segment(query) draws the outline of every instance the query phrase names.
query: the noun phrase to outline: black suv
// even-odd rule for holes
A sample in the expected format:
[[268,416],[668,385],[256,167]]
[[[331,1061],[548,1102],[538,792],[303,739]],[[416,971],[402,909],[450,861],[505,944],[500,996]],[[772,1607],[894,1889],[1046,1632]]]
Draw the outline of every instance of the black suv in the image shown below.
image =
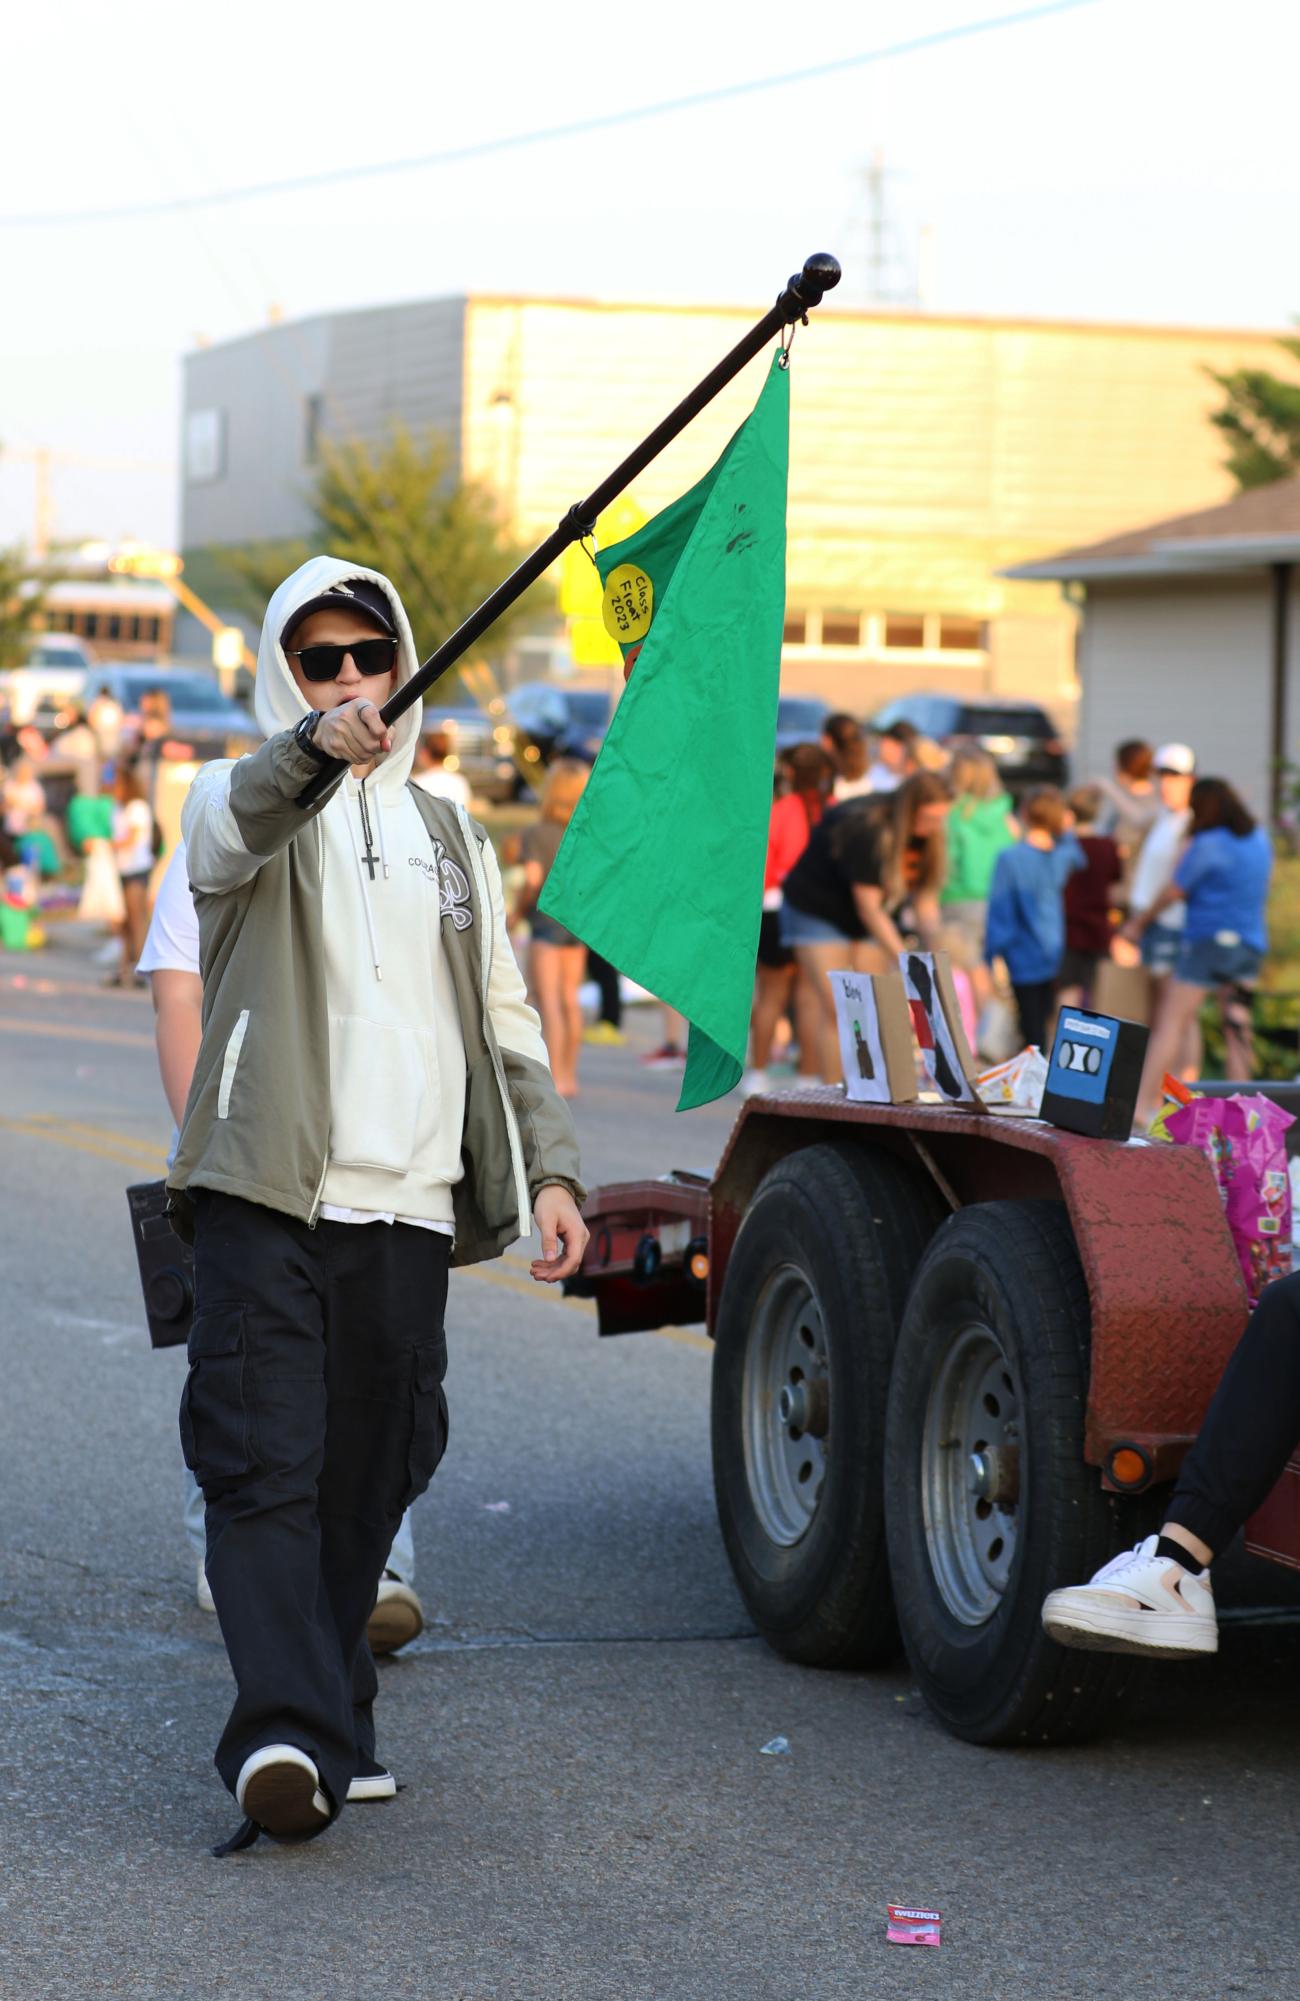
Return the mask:
[[952,695],[917,693],[888,702],[871,720],[868,727],[877,732],[903,721],[946,748],[958,740],[972,740],[995,759],[1006,785],[1019,791],[1038,784],[1065,785],[1069,774],[1064,742],[1047,714],[1034,704],[991,697],[956,697]]

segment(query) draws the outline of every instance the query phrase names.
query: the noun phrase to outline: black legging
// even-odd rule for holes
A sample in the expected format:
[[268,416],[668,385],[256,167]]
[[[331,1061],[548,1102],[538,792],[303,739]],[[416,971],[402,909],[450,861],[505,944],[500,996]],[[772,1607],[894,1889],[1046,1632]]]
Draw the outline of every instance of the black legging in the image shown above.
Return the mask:
[[1265,1499],[1280,1478],[1300,1434],[1300,1275],[1299,1271],[1268,1285],[1225,1369],[1195,1443],[1185,1461],[1165,1518],[1197,1535],[1217,1556]]
[[599,1019],[617,1028],[621,1028],[622,1008],[619,974],[609,961],[589,949],[587,963],[587,975],[599,988],[601,1000]]

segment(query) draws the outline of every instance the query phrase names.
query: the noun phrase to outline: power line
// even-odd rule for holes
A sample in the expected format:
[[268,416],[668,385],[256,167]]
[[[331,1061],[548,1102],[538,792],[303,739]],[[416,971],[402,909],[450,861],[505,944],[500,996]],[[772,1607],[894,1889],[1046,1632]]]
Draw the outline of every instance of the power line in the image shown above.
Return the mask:
[[858,54],[783,73],[702,90],[676,98],[468,144],[425,155],[337,169],[199,194],[106,209],[0,214],[0,228],[61,227],[146,219],[194,209],[229,205],[363,180],[421,171],[580,136],[772,90],[786,88],[1008,28],[1017,27],[1097,4],[1099,0],[1045,0],[1045,4],[960,24]]

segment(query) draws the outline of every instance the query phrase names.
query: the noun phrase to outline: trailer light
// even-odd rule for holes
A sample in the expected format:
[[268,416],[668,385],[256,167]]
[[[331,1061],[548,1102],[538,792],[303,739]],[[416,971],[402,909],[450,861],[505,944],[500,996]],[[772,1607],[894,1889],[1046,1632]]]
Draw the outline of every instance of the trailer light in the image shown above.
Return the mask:
[[687,1268],[692,1279],[700,1285],[705,1284],[709,1276],[710,1262],[707,1248],[700,1240],[696,1240],[688,1249],[687,1258]]
[[1143,1447],[1128,1444],[1115,1447],[1108,1456],[1107,1471],[1110,1479],[1117,1488],[1133,1491],[1143,1488],[1150,1483],[1154,1470],[1150,1456]]

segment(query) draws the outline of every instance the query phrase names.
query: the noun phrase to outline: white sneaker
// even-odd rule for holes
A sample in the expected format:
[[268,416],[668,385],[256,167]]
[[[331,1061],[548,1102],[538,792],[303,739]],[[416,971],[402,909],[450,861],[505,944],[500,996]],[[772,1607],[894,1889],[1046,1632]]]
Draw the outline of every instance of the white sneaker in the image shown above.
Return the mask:
[[367,1636],[372,1654],[376,1656],[389,1654],[411,1641],[422,1631],[424,1622],[421,1602],[413,1588],[404,1583],[393,1571],[385,1570],[380,1581],[375,1605],[368,1621]]
[[347,1800],[352,1803],[394,1798],[398,1790],[395,1778],[388,1770],[372,1759],[365,1759],[348,1785]]
[[209,1614],[215,1614],[215,1605],[206,1575],[205,1563],[201,1558],[197,1566],[196,1599],[198,1609]]
[[303,1840],[323,1830],[329,1820],[329,1803],[319,1786],[319,1773],[311,1758],[295,1746],[274,1743],[255,1752],[243,1764],[237,1781],[236,1798],[245,1815],[271,1836],[285,1840]]
[[1049,1636],[1064,1646],[1172,1659],[1218,1651],[1218,1633],[1209,1571],[1188,1568],[1156,1553],[1158,1537],[1154,1534],[1102,1567],[1088,1585],[1056,1589],[1045,1601],[1041,1620]]
[[768,1073],[765,1069],[750,1069],[742,1078],[740,1088],[744,1097],[766,1094],[772,1089]]

